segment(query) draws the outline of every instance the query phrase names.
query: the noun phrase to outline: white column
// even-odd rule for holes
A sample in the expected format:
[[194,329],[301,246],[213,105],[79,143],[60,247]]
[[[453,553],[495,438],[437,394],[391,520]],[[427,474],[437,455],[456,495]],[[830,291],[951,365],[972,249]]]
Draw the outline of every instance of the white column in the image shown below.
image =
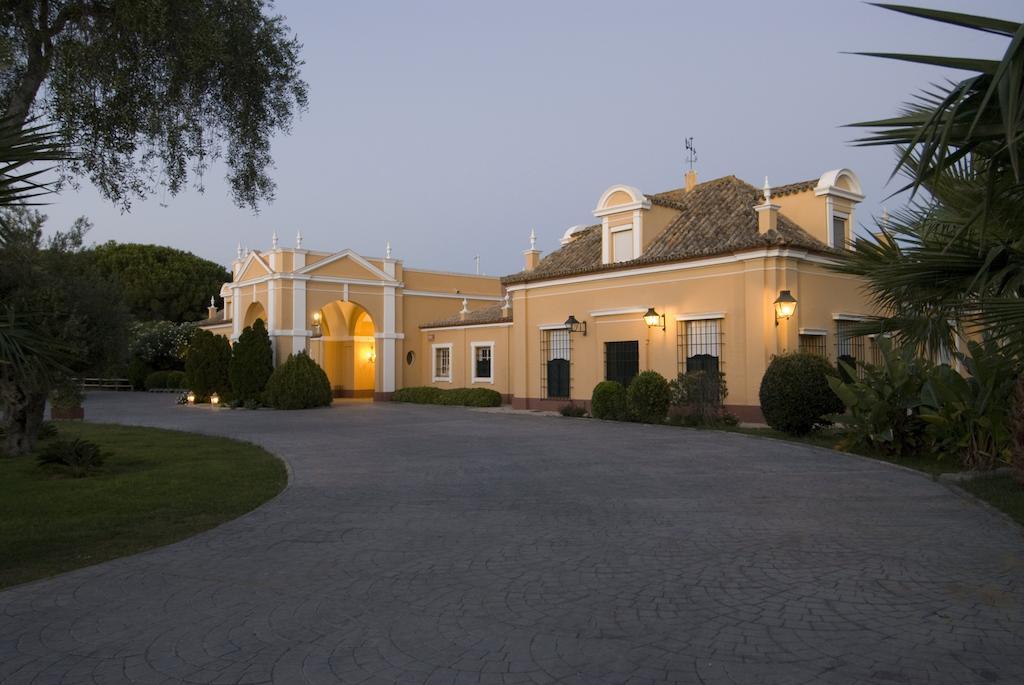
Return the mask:
[[275,285],[275,281],[272,279],[267,281],[267,299],[268,297],[267,309],[268,321],[266,322],[269,335],[273,336],[278,327],[276,324]]
[[396,367],[395,349],[396,299],[396,288],[392,286],[384,286],[384,314],[382,348],[383,367],[381,392],[389,393],[395,391]]
[[295,280],[293,283],[293,319],[292,323],[293,339],[293,354],[306,349],[307,336],[304,334],[296,334],[300,331],[306,331],[307,327],[306,316],[306,281],[302,280]]
[[239,295],[239,289],[235,287],[232,290],[232,341],[237,340],[240,334],[241,328],[241,319]]

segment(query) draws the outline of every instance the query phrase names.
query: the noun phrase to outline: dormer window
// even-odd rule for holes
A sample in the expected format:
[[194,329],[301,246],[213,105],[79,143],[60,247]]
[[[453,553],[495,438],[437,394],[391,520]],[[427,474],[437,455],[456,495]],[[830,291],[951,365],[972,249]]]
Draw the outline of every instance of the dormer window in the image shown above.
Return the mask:
[[636,188],[620,185],[608,189],[601,197],[593,214],[602,220],[602,263],[606,264],[630,261],[641,256],[643,241],[643,225],[644,211],[651,207],[650,200]]
[[847,240],[847,233],[846,231],[849,214],[835,213],[832,216],[831,236],[830,245],[835,248],[840,249],[845,247]]
[[620,262],[629,261],[635,258],[634,249],[634,233],[632,224],[619,227],[611,228],[610,233],[612,242],[611,249],[612,247],[611,262]]

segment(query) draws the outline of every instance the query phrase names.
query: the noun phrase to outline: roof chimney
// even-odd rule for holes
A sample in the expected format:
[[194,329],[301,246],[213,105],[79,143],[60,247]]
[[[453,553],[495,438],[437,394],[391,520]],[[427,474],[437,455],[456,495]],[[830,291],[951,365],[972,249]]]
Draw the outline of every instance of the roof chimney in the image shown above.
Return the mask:
[[541,252],[536,249],[536,238],[535,231],[531,230],[530,239],[530,249],[525,251],[524,250],[525,262],[524,270],[531,271],[536,268],[540,261]]
[[769,231],[777,229],[779,212],[782,206],[771,203],[771,193],[767,175],[766,175],[763,190],[763,203],[753,206],[758,216],[758,228],[759,234],[764,235]]
[[686,172],[685,177],[685,188],[687,192],[692,191],[697,184],[697,174],[695,170],[691,169]]

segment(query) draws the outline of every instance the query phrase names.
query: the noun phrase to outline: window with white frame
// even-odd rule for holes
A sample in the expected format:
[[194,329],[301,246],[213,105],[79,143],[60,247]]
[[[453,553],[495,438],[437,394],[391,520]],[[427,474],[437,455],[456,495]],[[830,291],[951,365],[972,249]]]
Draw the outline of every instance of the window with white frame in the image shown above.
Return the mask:
[[844,248],[846,245],[846,231],[848,216],[835,213],[832,217],[832,246],[836,248]]
[[633,228],[630,226],[618,229],[615,228],[611,229],[612,247],[612,262],[618,262],[628,261],[634,259]]
[[473,372],[472,377],[472,382],[480,382],[493,383],[493,350],[494,346],[493,342],[476,342],[471,343],[472,365]]
[[452,348],[451,344],[433,345],[433,381],[451,382],[452,378],[451,360]]

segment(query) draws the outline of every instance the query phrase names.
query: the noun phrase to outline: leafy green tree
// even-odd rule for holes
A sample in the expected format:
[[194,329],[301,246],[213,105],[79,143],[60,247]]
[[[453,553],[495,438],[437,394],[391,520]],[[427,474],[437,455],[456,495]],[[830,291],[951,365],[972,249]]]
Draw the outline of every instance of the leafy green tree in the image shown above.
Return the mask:
[[187,252],[164,246],[124,243],[110,241],[93,249],[97,265],[102,273],[120,283],[126,301],[134,317],[141,321],[162,320],[176,322],[201,320],[206,317],[206,304],[211,296],[215,296],[215,303],[221,303],[219,292],[223,283],[231,280],[231,274],[220,265]]
[[0,211],[0,299],[10,316],[3,335],[8,342],[0,346],[0,409],[5,435],[4,452],[15,455],[30,451],[35,443],[48,392],[69,375],[105,367],[124,358],[127,316],[117,288],[97,271],[89,253],[82,248],[86,225],[79,221],[70,231],[57,233],[48,243],[43,243],[41,230],[46,217],[22,208]]
[[87,176],[105,196],[127,208],[135,197],[145,197],[161,185],[173,196],[187,183],[190,170],[200,183],[210,161],[223,156],[235,203],[252,206],[273,196],[274,183],[268,176],[270,141],[277,132],[289,130],[294,114],[307,106],[307,87],[300,77],[300,46],[282,17],[270,14],[265,0],[1,0],[0,5],[0,44],[7,48],[9,65],[0,72],[0,108],[20,124],[35,111],[55,124],[80,155],[64,165],[67,176]]
[[261,318],[257,318],[252,326],[244,328],[233,348],[229,369],[229,377],[233,399],[242,402],[259,399],[273,371],[273,352],[271,342],[265,324]]
[[185,366],[186,380],[190,389],[203,399],[209,398],[214,392],[225,396],[229,388],[228,372],[231,358],[231,346],[226,338],[200,329],[193,338],[187,353]]

